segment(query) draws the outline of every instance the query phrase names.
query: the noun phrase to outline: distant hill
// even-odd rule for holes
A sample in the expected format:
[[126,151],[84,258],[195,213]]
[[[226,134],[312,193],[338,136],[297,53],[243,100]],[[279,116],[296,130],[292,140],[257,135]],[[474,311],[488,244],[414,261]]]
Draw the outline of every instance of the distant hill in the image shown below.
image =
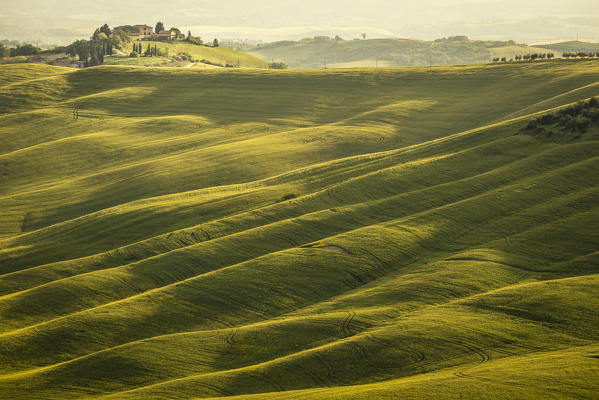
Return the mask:
[[577,41],[567,41],[563,42],[545,45],[541,45],[535,46],[539,48],[550,49],[554,51],[561,52],[568,52],[581,51],[585,52],[594,51],[599,51],[599,43],[593,43]]
[[[187,64],[195,62],[198,62],[198,67],[222,67],[227,65],[244,68],[267,68],[269,63],[255,56],[239,51],[227,48],[197,45],[185,42],[135,41],[136,45],[141,43],[143,50],[149,45],[152,47],[156,46],[164,56],[162,57],[130,57],[116,56],[107,60],[107,64],[126,65],[161,66],[176,64]],[[177,63],[178,55],[186,55],[190,58]],[[130,53],[133,48],[133,42],[125,50]]]
[[516,54],[537,53],[539,49],[516,44],[512,41],[505,42],[499,41],[474,41],[459,37],[461,41],[456,38],[427,41],[412,39],[382,39],[345,41],[341,40],[306,39],[299,41],[283,41],[266,44],[247,49],[250,54],[269,60],[281,60],[295,68],[321,68],[326,65],[328,67],[375,67],[445,65],[467,64],[488,62],[499,54],[503,57],[513,58]]

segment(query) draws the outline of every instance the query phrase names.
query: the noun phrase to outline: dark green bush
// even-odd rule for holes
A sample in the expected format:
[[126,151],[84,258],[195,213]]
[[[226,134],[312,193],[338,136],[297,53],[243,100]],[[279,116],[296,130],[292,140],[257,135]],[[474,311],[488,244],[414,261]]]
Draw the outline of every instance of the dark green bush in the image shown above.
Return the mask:
[[553,113],[543,115],[533,120],[529,121],[525,129],[549,137],[553,136],[554,132],[550,129],[546,129],[546,127],[557,126],[567,131],[579,133],[586,133],[593,124],[599,125],[599,98],[595,97],[587,101],[578,103]]

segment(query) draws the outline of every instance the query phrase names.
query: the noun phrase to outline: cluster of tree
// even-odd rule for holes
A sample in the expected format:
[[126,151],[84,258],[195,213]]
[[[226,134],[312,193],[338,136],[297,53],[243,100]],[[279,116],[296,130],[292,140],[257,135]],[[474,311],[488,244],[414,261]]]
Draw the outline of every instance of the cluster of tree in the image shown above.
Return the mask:
[[564,52],[561,56],[567,59],[570,58],[592,58],[599,57],[599,52]]
[[130,57],[137,57],[138,55],[142,55],[146,57],[160,57],[165,55],[157,46],[155,43],[153,47],[149,44],[147,46],[145,50],[143,49],[142,43],[133,43],[133,51],[130,53]]
[[288,67],[288,65],[286,63],[282,62],[274,62],[270,64],[269,65],[269,69],[287,69]]
[[21,42],[16,40],[2,39],[1,41],[0,39],[0,44],[4,45],[7,47],[16,47],[19,45],[24,44],[26,43],[21,43]]
[[105,55],[113,55],[115,47],[121,47],[126,43],[130,41],[128,34],[120,31],[113,32],[107,24],[106,24],[96,30],[90,40],[79,40],[64,48],[67,54],[73,57],[78,56],[79,60],[85,62],[84,66],[95,66],[103,63]]
[[52,49],[58,46],[55,44],[47,43],[43,43],[38,40],[34,42],[22,42],[17,40],[7,39],[2,39],[1,41],[0,39],[0,44],[2,44],[6,46],[7,47],[16,47],[20,45],[23,45],[31,43],[32,44],[43,49]]
[[186,38],[185,39],[186,42],[193,44],[199,45],[203,45],[204,43],[200,36],[196,37],[194,37],[191,32],[192,31],[188,31],[188,34]]
[[179,61],[198,62],[198,60],[194,59],[192,55],[188,53],[184,52],[180,52],[176,55],[172,57],[173,61]]
[[205,64],[226,68],[239,68],[240,65],[238,60],[237,65],[228,63],[224,64],[219,63],[204,59],[203,59],[198,62]]
[[544,115],[530,122],[524,130],[543,133],[550,138],[554,133],[551,127],[557,128],[574,133],[586,133],[592,124],[599,126],[599,98],[595,97],[586,102],[580,102],[575,105],[565,108],[556,112]]
[[30,44],[17,45],[16,49],[8,47],[3,44],[0,44],[0,57],[6,57],[27,56],[36,55],[40,54],[42,50],[39,48]]
[[215,66],[224,67],[224,65],[220,63],[215,62],[205,59],[201,59],[203,60],[198,61],[204,64],[211,65]]
[[528,61],[534,61],[538,59],[544,60],[547,59],[552,59],[556,56],[555,55],[554,53],[532,53],[534,54],[517,55],[515,56],[515,60],[519,61],[523,60]]
[[104,55],[113,55],[113,49],[111,45],[94,40],[86,41],[88,40],[78,40],[66,48],[68,54],[72,57],[78,56],[79,60],[85,62],[84,67],[100,65],[104,62]]

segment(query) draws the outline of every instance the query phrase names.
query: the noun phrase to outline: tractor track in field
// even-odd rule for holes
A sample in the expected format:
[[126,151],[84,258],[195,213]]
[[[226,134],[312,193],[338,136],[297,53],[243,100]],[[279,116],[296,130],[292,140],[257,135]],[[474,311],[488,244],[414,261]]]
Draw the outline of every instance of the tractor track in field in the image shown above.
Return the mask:
[[397,368],[391,364],[385,364],[375,361],[373,361],[369,355],[367,350],[365,350],[363,346],[353,341],[348,344],[355,349],[361,359],[362,359],[368,364],[378,369],[385,370],[392,368]]
[[203,382],[195,382],[196,385],[203,387],[223,396],[232,396],[235,395],[231,392],[225,390],[213,384],[211,384]]
[[235,338],[237,335],[239,331],[239,328],[234,328],[232,329],[231,329],[229,334],[227,335],[226,336],[224,340],[227,345],[233,346],[235,343]]
[[325,388],[326,387],[330,387],[330,385],[317,374],[310,369],[299,365],[294,365],[294,369],[301,371],[311,378],[314,383],[319,387]]
[[[376,344],[383,345],[383,346],[393,348],[397,346],[396,344],[389,340],[383,339],[372,334],[367,334],[366,339]],[[415,357],[415,363],[420,363],[426,360],[426,356],[423,352],[416,350],[402,348],[401,350]]]
[[343,320],[341,328],[343,334],[347,337],[353,336],[354,334],[350,327],[353,320],[356,316],[356,314],[354,311],[350,311],[345,319]]
[[284,392],[285,388],[279,384],[257,373],[249,372],[248,376],[268,386],[272,387],[278,392]]
[[[459,371],[455,371],[453,375],[458,378],[475,380],[481,382],[486,385],[491,384],[501,385],[519,388],[528,389],[532,388],[539,389],[544,392],[545,392],[560,396],[567,395],[565,396],[585,400],[589,400],[589,398],[584,396],[579,395],[570,391],[566,393],[557,389],[536,385],[532,385],[510,381],[499,381],[470,374],[465,373],[471,370],[476,366],[468,366]],[[576,389],[585,389],[579,386],[561,382],[560,385],[569,386]]]

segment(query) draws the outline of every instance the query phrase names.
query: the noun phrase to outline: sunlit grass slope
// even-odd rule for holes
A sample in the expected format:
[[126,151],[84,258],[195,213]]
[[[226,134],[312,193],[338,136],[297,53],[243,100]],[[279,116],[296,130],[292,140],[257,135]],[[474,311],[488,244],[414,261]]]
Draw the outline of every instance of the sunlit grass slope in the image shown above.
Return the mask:
[[595,51],[599,51],[599,43],[593,43],[577,41],[566,41],[568,42],[552,43],[553,44],[540,45],[537,47],[548,49],[559,52],[577,52],[581,51],[586,52]]
[[[212,47],[196,45],[180,41],[174,42],[152,41],[136,41],[135,44],[141,44],[144,52],[149,44],[152,48],[155,46],[166,56],[162,57],[117,57],[109,59],[109,63],[121,65],[144,65],[142,66],[160,65],[169,61],[171,56],[175,56],[180,53],[184,53],[191,56],[195,60],[205,60],[215,64],[226,65],[232,65],[236,67],[247,68],[268,68],[268,62],[253,55],[231,49],[220,47]],[[209,64],[200,63],[199,67],[210,67]],[[133,47],[132,43],[127,50],[131,51]]]
[[599,62],[558,62],[434,68],[291,71],[161,69],[117,67],[66,70],[37,66],[0,66],[0,358],[0,399],[192,399],[229,397],[243,399],[594,398],[599,385],[599,141],[575,140],[550,141],[524,132],[526,124],[541,114],[599,94]]

